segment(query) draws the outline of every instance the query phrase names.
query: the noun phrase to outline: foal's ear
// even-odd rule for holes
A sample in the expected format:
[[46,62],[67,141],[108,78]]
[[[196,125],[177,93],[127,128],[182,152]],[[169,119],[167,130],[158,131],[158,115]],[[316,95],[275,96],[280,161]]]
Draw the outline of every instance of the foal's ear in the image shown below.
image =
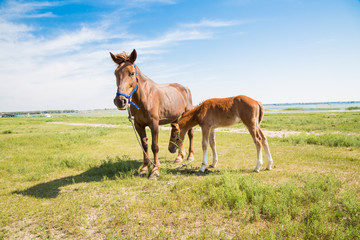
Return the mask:
[[130,55],[129,57],[129,61],[133,64],[135,63],[137,57],[137,53],[135,49],[134,49]]
[[177,126],[177,123],[173,122],[172,124],[171,122],[171,127],[174,128],[178,127]]
[[120,64],[125,61],[124,60],[122,57],[118,56],[115,55],[110,52],[110,55],[112,59],[115,63]]

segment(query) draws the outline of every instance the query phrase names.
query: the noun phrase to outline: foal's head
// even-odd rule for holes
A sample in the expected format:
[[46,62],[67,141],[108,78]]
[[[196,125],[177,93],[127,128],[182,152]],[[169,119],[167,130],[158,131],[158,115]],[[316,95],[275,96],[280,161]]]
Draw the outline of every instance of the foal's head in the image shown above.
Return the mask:
[[168,148],[169,152],[173,153],[177,152],[175,151],[182,146],[183,142],[180,137],[180,128],[178,123],[171,123],[171,132],[170,137],[169,144]]
[[[137,55],[135,48],[130,55],[123,53],[115,55],[110,52],[110,55],[113,61],[118,64],[118,66],[115,71],[117,90],[118,93],[122,93],[128,95],[134,90],[137,84],[137,79],[135,65],[134,65]],[[122,95],[117,94],[114,99],[114,103],[120,111],[121,110],[125,109],[128,103],[128,99]]]

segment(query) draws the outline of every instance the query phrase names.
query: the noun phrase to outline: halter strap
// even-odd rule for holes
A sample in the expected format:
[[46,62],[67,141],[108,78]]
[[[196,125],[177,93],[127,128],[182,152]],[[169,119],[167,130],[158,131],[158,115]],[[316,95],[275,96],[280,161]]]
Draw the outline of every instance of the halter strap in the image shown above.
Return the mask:
[[128,99],[128,103],[133,105],[138,111],[139,109],[139,108],[135,103],[131,101],[131,99],[133,95],[138,89],[138,85],[139,81],[138,79],[137,68],[135,64],[134,65],[135,71],[137,84],[136,85],[132,92],[128,95],[124,93],[118,92],[115,94],[119,96],[120,95],[126,97]]

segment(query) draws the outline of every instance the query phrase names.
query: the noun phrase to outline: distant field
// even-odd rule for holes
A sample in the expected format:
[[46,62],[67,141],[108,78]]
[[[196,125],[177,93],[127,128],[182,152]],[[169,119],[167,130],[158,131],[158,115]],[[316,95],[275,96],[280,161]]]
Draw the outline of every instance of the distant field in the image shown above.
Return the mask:
[[[267,130],[295,130],[303,133],[295,136],[268,138],[276,169],[269,171],[262,171],[258,174],[251,172],[256,164],[256,151],[249,134],[225,132],[216,133],[217,147],[219,158],[218,167],[200,175],[197,171],[202,159],[201,132],[195,131],[195,161],[186,169],[170,170],[175,167],[172,163],[175,156],[167,151],[169,131],[161,130],[160,135],[160,162],[164,168],[158,181],[152,181],[138,176],[138,170],[142,162],[142,155],[133,132],[126,117],[67,117],[45,118],[0,118],[0,239],[215,239],[304,239],[357,239],[360,235],[360,112],[346,112],[342,113],[311,113],[265,114],[262,127]],[[103,128],[49,124],[49,122],[65,122],[111,124],[121,125],[121,128]]]
[[[359,111],[360,109],[360,101],[353,101],[349,102],[329,102],[307,103],[293,103],[271,104],[264,104],[264,109],[266,113],[325,113],[325,112],[329,113]],[[43,117],[46,115],[50,115],[54,117],[112,117],[127,116],[127,111],[120,111],[115,108],[113,109],[104,109],[82,110],[55,110],[33,111],[23,112],[25,111],[17,112],[7,112],[3,114],[8,114],[20,117]],[[2,114],[0,111],[0,118]]]

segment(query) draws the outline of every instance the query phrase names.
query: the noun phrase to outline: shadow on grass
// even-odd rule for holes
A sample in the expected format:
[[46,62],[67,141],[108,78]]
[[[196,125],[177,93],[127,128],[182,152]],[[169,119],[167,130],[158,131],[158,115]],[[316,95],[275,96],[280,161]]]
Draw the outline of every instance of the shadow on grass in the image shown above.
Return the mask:
[[211,170],[205,169],[205,171],[200,173],[199,168],[193,167],[191,168],[185,168],[167,169],[166,170],[165,169],[166,173],[176,175],[186,175],[201,176],[205,176],[211,174],[220,174],[220,171],[218,170]]
[[134,160],[122,160],[118,157],[116,157],[115,160],[109,159],[103,162],[100,166],[91,168],[85,172],[78,175],[70,176],[58,179],[45,183],[41,183],[22,191],[14,191],[13,194],[21,194],[27,196],[32,196],[38,198],[56,198],[60,192],[60,188],[69,185],[76,183],[91,182],[97,182],[101,181],[105,178],[109,179],[124,178],[136,175],[140,166],[142,165],[142,162]]
[[204,172],[200,172],[199,169],[199,167],[177,167],[179,168],[171,169],[165,169],[166,173],[176,175],[187,175],[198,176],[217,175],[221,175],[225,173],[223,172],[233,173],[237,173],[242,174],[247,173],[251,173],[254,171],[246,170],[242,170],[238,169],[230,170],[228,169],[224,170],[220,170],[212,168],[206,168]]
[[[127,158],[123,159],[117,156],[114,160],[110,159],[104,160],[100,166],[94,167],[80,174],[66,177],[39,184],[22,191],[14,191],[13,194],[20,194],[26,196],[30,196],[38,198],[56,198],[60,192],[60,188],[66,186],[77,183],[95,182],[99,182],[105,179],[122,179],[139,175],[138,170],[142,164],[142,160],[131,160]],[[206,172],[199,172],[199,167],[195,167],[185,166],[187,167],[164,168],[161,170],[161,174],[184,175],[200,176],[215,175],[220,175],[224,173],[222,171],[211,168],[204,171]],[[226,170],[226,172],[245,173],[249,171],[241,170]],[[150,174],[151,169],[149,171]]]

